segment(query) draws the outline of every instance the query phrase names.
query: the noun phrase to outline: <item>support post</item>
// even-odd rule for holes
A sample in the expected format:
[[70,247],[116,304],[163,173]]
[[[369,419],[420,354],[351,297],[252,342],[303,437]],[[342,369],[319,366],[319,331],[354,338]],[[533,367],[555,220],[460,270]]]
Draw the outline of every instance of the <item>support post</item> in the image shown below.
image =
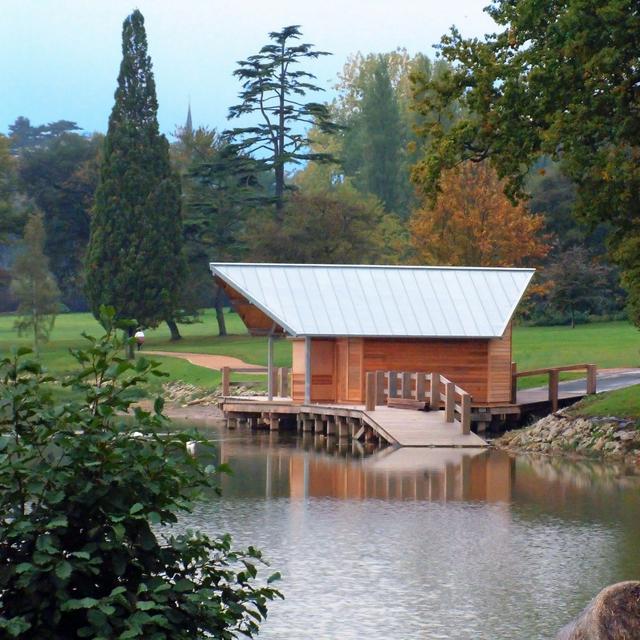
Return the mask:
[[450,382],[445,383],[445,420],[449,423],[453,423],[455,418],[455,383],[448,381]]
[[425,373],[418,372],[414,375],[416,375],[416,400],[421,402],[425,401],[426,393],[425,394],[426,386]]
[[557,369],[549,369],[549,401],[551,404],[552,412],[556,412],[558,409],[559,381],[559,373]]
[[594,364],[588,364],[587,367],[587,388],[586,390],[589,395],[597,393],[597,366]]
[[470,433],[470,421],[471,401],[471,397],[468,393],[463,393],[461,399],[461,415],[462,433],[465,435]]
[[440,404],[440,374],[436,372],[432,372],[431,375],[430,405],[431,410],[439,410]]
[[397,397],[397,372],[393,371],[387,372],[388,380],[388,398],[393,398]]
[[377,395],[376,390],[376,376],[375,372],[366,372],[365,409],[368,411],[374,411],[376,406],[376,399]]
[[230,396],[230,368],[226,366],[222,368],[222,396]]
[[411,399],[412,395],[412,376],[411,372],[401,372],[401,394],[403,399]]
[[272,402],[274,395],[274,377],[273,354],[273,335],[269,333],[268,340],[267,366],[268,370],[267,374],[268,380],[267,382],[268,386],[268,400]]
[[304,401],[307,405],[311,403],[311,351],[312,343],[310,337],[306,336],[305,339],[305,379],[304,386]]
[[376,371],[376,405],[385,405],[385,392],[384,388],[385,384],[385,371]]
[[511,366],[511,403],[516,405],[517,399],[517,363],[512,361]]

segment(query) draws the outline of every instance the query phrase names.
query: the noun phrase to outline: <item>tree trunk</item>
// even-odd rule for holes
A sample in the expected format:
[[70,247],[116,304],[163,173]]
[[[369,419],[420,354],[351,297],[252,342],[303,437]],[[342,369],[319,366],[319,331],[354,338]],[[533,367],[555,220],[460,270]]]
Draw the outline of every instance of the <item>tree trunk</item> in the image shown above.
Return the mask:
[[570,312],[571,322],[571,327],[572,329],[575,328],[575,315],[573,307]]
[[215,306],[216,318],[218,326],[218,336],[226,336],[227,334],[226,325],[224,315],[222,288],[218,287],[216,292],[215,301]]
[[177,341],[182,339],[177,323],[172,319],[166,321],[166,323],[169,328],[171,335],[170,341]]
[[127,342],[125,351],[126,353],[126,357],[131,360],[134,359],[135,354],[134,351],[134,346],[132,338],[133,338],[135,331],[134,327],[131,326],[127,328],[125,335]]

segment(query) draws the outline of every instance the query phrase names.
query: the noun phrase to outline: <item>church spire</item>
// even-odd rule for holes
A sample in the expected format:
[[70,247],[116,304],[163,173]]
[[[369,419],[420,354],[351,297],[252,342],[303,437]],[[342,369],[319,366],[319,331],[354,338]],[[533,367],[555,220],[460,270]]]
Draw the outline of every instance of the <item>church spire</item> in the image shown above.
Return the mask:
[[186,121],[184,128],[184,132],[188,135],[192,135],[193,133],[192,118],[191,111],[190,102],[189,100],[188,111]]

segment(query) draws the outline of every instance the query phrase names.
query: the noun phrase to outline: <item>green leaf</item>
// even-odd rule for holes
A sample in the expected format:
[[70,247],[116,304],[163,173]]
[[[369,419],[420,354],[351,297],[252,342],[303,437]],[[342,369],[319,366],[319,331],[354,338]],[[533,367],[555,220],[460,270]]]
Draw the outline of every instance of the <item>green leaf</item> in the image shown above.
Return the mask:
[[56,575],[62,580],[65,580],[69,578],[72,572],[72,565],[67,561],[63,561],[57,565],[55,571]]
[[148,517],[150,522],[153,524],[158,524],[161,522],[161,518],[160,514],[154,511],[148,513]]
[[100,602],[94,598],[86,597],[79,599],[70,599],[63,603],[62,602],[61,609],[63,611],[67,611],[83,609],[90,609],[97,606]]
[[135,503],[130,509],[129,511],[130,515],[134,515],[134,514],[138,513],[144,509],[144,505],[140,503]]

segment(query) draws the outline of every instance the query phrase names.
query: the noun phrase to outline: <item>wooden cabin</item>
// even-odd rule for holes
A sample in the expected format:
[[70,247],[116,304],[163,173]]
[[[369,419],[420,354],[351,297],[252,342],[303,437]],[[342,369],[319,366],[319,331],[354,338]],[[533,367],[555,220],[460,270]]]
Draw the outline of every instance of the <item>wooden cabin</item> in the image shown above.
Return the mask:
[[297,403],[331,403],[360,404],[364,402],[366,373],[380,371],[438,372],[471,394],[474,405],[510,403],[511,390],[511,323],[513,314],[533,275],[533,269],[399,266],[252,264],[211,263],[211,270],[218,285],[223,288],[252,335],[269,335],[269,343],[278,336],[286,336],[292,341],[292,400]]

